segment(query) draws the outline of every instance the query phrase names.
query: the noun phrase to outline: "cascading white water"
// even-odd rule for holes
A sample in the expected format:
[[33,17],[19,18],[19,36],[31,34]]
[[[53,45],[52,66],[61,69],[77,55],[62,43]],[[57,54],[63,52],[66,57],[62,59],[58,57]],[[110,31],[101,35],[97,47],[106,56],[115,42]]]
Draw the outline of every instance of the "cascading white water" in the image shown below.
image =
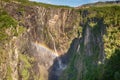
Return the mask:
[[[61,59],[60,56],[58,54],[56,49],[54,50],[52,50],[45,46],[39,43],[32,43],[32,44],[35,48],[37,52],[37,53],[36,57],[37,55],[38,59],[39,60],[41,65],[44,65],[45,64],[46,69],[49,70],[51,66],[52,68],[53,73],[50,74],[54,75],[54,77],[56,76],[60,76],[63,70],[66,69],[66,64],[63,64],[62,59],[61,61],[62,57]],[[55,46],[54,48],[56,48]]]
[[[46,56],[48,56],[52,58],[52,60],[56,58],[58,62],[58,68],[64,70],[66,67],[66,65],[64,65],[58,55],[58,53],[51,50],[45,46],[44,46],[41,44],[36,43],[32,43],[35,47],[38,53],[40,53],[40,56],[44,56],[41,58],[46,58]],[[42,53],[42,54],[41,55],[41,53]]]
[[62,63],[61,59],[59,58],[57,58],[59,66],[60,71],[61,70],[64,70],[66,67],[66,65]]
[[[57,69],[64,70],[66,67],[67,66],[63,64],[60,58],[57,58],[58,62],[58,64],[59,68]],[[58,54],[56,47],[55,41],[51,33],[48,31],[50,36],[51,36],[53,42],[54,48],[55,53]]]

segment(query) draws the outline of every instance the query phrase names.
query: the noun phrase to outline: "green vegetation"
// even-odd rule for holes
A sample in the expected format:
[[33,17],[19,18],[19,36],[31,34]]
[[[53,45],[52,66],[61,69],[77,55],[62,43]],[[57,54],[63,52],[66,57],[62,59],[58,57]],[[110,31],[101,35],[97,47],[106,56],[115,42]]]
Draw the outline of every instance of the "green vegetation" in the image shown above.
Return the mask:
[[2,9],[0,9],[0,42],[3,43],[6,41],[7,41],[11,40],[9,39],[13,37],[11,36],[17,36],[21,34],[25,31],[25,28],[21,26],[18,26],[18,22],[13,18],[9,15],[8,16],[7,12]]
[[[94,6],[87,8],[80,9],[80,13],[82,17],[81,20],[82,23],[85,23],[81,25],[83,25],[84,26],[82,32],[83,32],[82,36],[85,37],[83,36],[87,33],[86,30],[88,28],[89,28],[92,36],[89,38],[91,42],[88,43],[89,46],[89,44],[93,47],[89,49],[92,51],[91,56],[85,54],[88,54],[85,52],[86,48],[86,44],[85,46],[82,42],[80,45],[80,49],[79,53],[76,54],[76,51],[73,50],[71,53],[75,55],[73,56],[72,57],[72,58],[67,69],[65,70],[63,78],[60,80],[80,80],[78,79],[87,80],[120,80],[120,66],[119,68],[120,60],[119,56],[120,51],[119,46],[120,48],[120,36],[119,38],[120,32],[120,11],[120,6],[114,5],[110,6],[96,7]],[[99,61],[100,57],[102,53],[100,53],[100,45],[99,47],[100,41],[104,41],[104,48],[106,56],[105,57],[105,62]],[[76,65],[80,72],[80,70],[84,70],[79,73],[76,69]],[[99,39],[99,42],[95,43],[96,41],[93,40],[97,40]],[[76,77],[76,75],[79,76],[81,77]],[[83,65],[79,66],[77,66],[81,64]],[[83,68],[80,66],[84,66]],[[76,55],[77,57],[74,56]],[[93,42],[91,41],[95,41]]]
[[74,55],[73,59],[71,59],[71,64],[69,64],[69,66],[67,70],[67,72],[69,75],[68,79],[66,80],[76,80],[77,78],[77,69],[75,67],[75,62],[77,61],[75,61],[77,58],[76,59],[77,55]]
[[24,80],[28,80],[28,79],[30,75],[30,74],[27,69],[23,69],[21,75],[22,73],[22,76]]
[[7,75],[6,80],[13,80],[11,75],[12,71],[10,66],[7,66],[7,72],[6,77]]
[[[116,1],[116,3],[114,0],[113,2],[115,3],[110,3],[109,1],[107,2],[99,2],[86,4],[81,7],[84,7],[88,8],[91,7],[99,7],[108,6],[106,7],[113,6],[120,6],[119,3],[117,3],[117,0]],[[118,1],[119,1],[120,0],[118,0]]]
[[92,27],[92,28],[96,26],[97,23],[91,22],[90,21],[90,25],[89,23],[90,27]]
[[[69,27],[67,30],[66,28],[66,32],[68,31],[70,32],[68,33],[60,35],[61,36],[66,36],[70,39],[74,32],[78,32],[78,39],[81,34],[82,33],[83,33],[82,37],[85,37],[86,33],[86,29],[89,28],[91,33],[89,34],[92,35],[89,39],[91,41],[86,45],[91,45],[90,47],[90,56],[89,53],[88,54],[86,50],[88,49],[85,44],[84,46],[84,41],[81,43],[76,43],[80,45],[80,49],[78,53],[74,48],[78,48],[78,46],[71,49],[70,54],[71,52],[72,57],[69,64],[67,68],[64,72],[63,76],[60,80],[79,80],[80,78],[83,80],[120,80],[120,32],[120,6],[116,5],[107,5],[105,6],[96,6],[98,7],[92,6],[88,8],[84,8],[80,9],[81,21],[84,25],[82,27],[80,26],[76,29],[71,30],[73,31],[69,31]],[[7,70],[6,79],[8,80],[12,80],[11,74],[12,72],[10,65],[11,64],[7,64],[9,55],[7,51],[6,53],[5,47],[6,49],[5,44],[9,42],[14,36],[17,37],[21,34],[26,30],[24,27],[18,25],[18,22],[10,16],[7,12],[0,8],[0,66],[4,64],[5,62],[7,65]],[[32,74],[34,78],[38,79],[39,75],[34,75],[31,70],[33,65],[32,66],[32,62],[34,62],[34,59],[25,54],[19,54],[19,61],[20,65],[19,68],[19,72],[22,77],[23,80],[29,80],[29,79]],[[35,2],[31,2],[27,0],[12,0],[13,1],[18,3],[22,5],[23,6],[42,6],[48,8],[71,8],[67,6],[58,6],[47,4],[39,3]],[[52,41],[51,34],[53,37],[57,37],[58,35],[56,30],[52,31],[50,36],[50,32],[47,27],[44,27],[43,32],[41,34],[45,36],[42,38],[45,42],[45,43],[49,45],[54,45],[50,42]],[[105,57],[105,62],[99,61],[100,57],[100,47],[102,45],[98,45],[102,40],[103,38],[104,44],[104,48],[106,56]],[[26,42],[21,42],[22,47],[21,52],[24,52],[26,49]],[[18,11],[24,14],[24,10],[25,11],[23,7],[18,7]],[[56,44],[57,48],[60,47],[60,43],[58,41],[59,39],[54,41]],[[45,73],[46,74],[48,72],[44,72],[44,67],[40,67],[41,71],[41,73]],[[44,75],[40,75],[40,79],[44,79]],[[3,1],[7,2],[11,2],[11,0],[5,0]],[[80,72],[78,71],[81,70]]]
[[29,56],[21,54],[19,56],[21,61],[24,62],[25,66],[25,68],[30,68],[31,66],[30,62],[28,61],[31,61],[31,57],[30,59]]
[[34,60],[34,58],[32,58],[27,55],[23,54],[19,54],[19,59],[23,66],[22,69],[21,67],[19,71],[23,79],[24,80],[28,80],[30,76],[30,71],[28,71],[32,68],[32,64],[31,64]]
[[[8,44],[12,43],[10,44],[16,44],[11,42],[13,38],[13,37],[17,37],[22,34],[25,30],[25,28],[21,26],[19,26],[17,21],[8,14],[7,13],[7,12],[3,10],[5,9],[0,8],[0,68],[3,69],[2,72],[0,71],[1,74],[0,75],[1,76],[0,79],[10,80],[14,80],[12,78],[12,73],[13,73],[11,69],[12,69],[11,66],[10,61],[13,59],[9,56],[14,54],[13,50],[14,51],[13,49],[14,47]],[[13,47],[10,49],[9,51],[9,47]],[[10,51],[12,50],[12,52],[8,52]]]
[[105,67],[105,70],[103,80],[120,80],[120,49],[116,49],[114,53],[112,55],[107,61],[107,63]]
[[0,14],[0,28],[5,28],[3,27],[7,28],[12,26],[15,27],[16,27],[17,22],[11,17],[3,10],[0,10],[1,11]]
[[5,51],[0,45],[0,65],[5,62],[6,62],[7,58],[8,55],[4,54],[5,52]]
[[[91,7],[87,9],[84,9],[79,12],[81,12],[85,10],[89,12],[91,14],[88,14],[86,18],[83,19],[85,23],[88,17],[90,19],[94,18],[93,19],[95,18],[93,17],[99,18],[103,18],[104,22],[104,24],[108,27],[105,27],[107,31],[106,32],[103,39],[104,39],[105,46],[103,47],[105,47],[105,51],[107,58],[109,58],[115,50],[116,49],[117,49],[120,44],[119,45],[120,41],[120,37],[119,39],[120,31],[120,27],[119,29],[120,23],[120,16],[119,18],[120,14],[120,6],[106,6],[102,7]],[[90,24],[91,28],[92,27],[96,25],[96,23],[92,22]],[[98,30],[97,27],[94,31]],[[96,32],[98,33],[99,33],[98,31]]]
[[78,71],[77,70],[75,66],[76,62],[76,61],[78,58],[77,59],[78,55],[75,54],[77,53],[75,53],[72,58],[71,60],[70,58],[70,63],[67,68],[64,72],[65,74],[64,73],[60,79],[61,80],[77,80]]
[[107,34],[104,35],[104,41],[105,45],[104,43],[105,51],[107,56],[105,57],[110,58],[110,56],[114,53],[116,49],[119,49],[120,43],[120,36],[119,38],[120,32],[119,27],[107,27]]
[[17,22],[4,11],[5,10],[0,9],[0,42],[4,41],[8,39],[8,35],[6,31],[7,29],[11,27],[12,29],[12,27],[15,28],[17,27]]
[[[8,55],[9,57],[9,55],[6,49],[5,44],[7,44],[7,42],[9,42],[11,38],[12,35],[13,37],[12,32],[13,34],[12,29],[13,31],[12,27],[13,28],[15,29],[17,26],[17,22],[10,16],[2,9],[0,7],[0,64],[1,68],[3,68],[3,71],[0,73],[4,75],[3,76],[1,76],[7,80],[12,80],[11,73],[12,73],[10,65],[8,61],[9,61]],[[6,63],[6,66],[1,66],[4,65],[5,65]],[[4,69],[5,67],[6,69],[5,71]]]
[[[98,66],[97,68],[97,65],[94,69],[100,68],[101,68],[100,70],[98,69],[96,73],[96,69],[95,72],[92,68],[92,67],[89,66],[91,65],[88,65],[90,63],[95,60],[93,59],[89,59],[88,61],[92,60],[93,61],[89,62],[87,62],[87,67],[89,68],[87,69],[92,69],[92,70],[91,71],[87,70],[89,71],[87,72],[91,74],[88,74],[88,76],[87,76],[85,77],[89,79],[88,80],[100,80],[103,78],[106,78],[103,80],[114,80],[118,79],[119,72],[116,72],[116,75],[114,69],[112,69],[115,67],[117,67],[117,65],[115,65],[114,66],[114,67],[113,66],[113,65],[114,64],[116,64],[120,62],[119,58],[118,60],[117,58],[116,62],[114,61],[113,64],[112,64],[109,63],[111,63],[111,59],[110,57],[114,55],[116,52],[116,51],[114,50],[118,49],[119,51],[120,41],[120,36],[119,38],[120,32],[120,27],[119,29],[120,23],[120,6],[107,6],[103,7],[92,7],[88,9],[87,9],[90,14],[87,15],[88,17],[84,19],[86,22],[87,18],[91,19],[92,22],[92,20],[92,19],[97,18],[102,18],[104,20],[104,24],[106,25],[106,27],[103,25],[101,24],[97,24],[102,27],[98,27],[96,24],[96,20],[93,20],[92,24],[90,23],[90,27],[91,26],[92,26],[93,31],[95,37],[96,35],[96,37],[101,34],[100,29],[104,30],[102,31],[104,35],[103,37],[104,43],[104,48],[107,60],[108,59],[110,60],[106,61],[106,63],[105,64],[107,65],[102,65],[104,64]],[[98,51],[96,48],[94,53],[99,52],[99,48]],[[88,57],[84,59],[86,60],[85,61],[89,58]],[[105,77],[101,76],[103,75],[107,75]],[[95,55],[96,59],[98,59],[97,55],[96,57]],[[93,27],[93,22],[95,24]],[[120,70],[120,68],[116,68],[119,70]],[[92,78],[89,78],[87,77],[89,76]],[[108,67],[111,66],[112,66],[111,68]],[[102,73],[101,74],[101,75],[98,74]],[[106,66],[105,68],[103,67]],[[93,72],[93,77],[92,75]],[[117,54],[118,52],[117,50],[117,52]],[[88,79],[85,79],[86,80],[87,80]],[[106,29],[106,32],[105,30]],[[104,73],[106,74],[103,74]],[[113,76],[110,76],[111,75]]]

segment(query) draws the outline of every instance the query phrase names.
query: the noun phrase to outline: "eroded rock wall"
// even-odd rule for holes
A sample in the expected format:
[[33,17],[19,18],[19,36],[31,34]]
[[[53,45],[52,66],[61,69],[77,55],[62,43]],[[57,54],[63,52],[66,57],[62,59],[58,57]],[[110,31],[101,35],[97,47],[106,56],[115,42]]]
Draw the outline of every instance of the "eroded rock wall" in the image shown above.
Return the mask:
[[[8,76],[2,77],[0,78],[3,79],[20,80],[24,79],[23,80],[48,80],[49,72],[49,68],[53,65],[54,59],[58,57],[58,56],[66,53],[68,49],[73,38],[77,36],[77,28],[79,25],[79,15],[74,9],[70,8],[58,8],[48,7],[36,6],[32,6],[24,5],[20,3],[10,2],[7,2],[3,3],[3,9],[7,12],[9,16],[13,17],[17,22],[17,26],[22,27],[25,29],[20,35],[15,35],[12,37],[16,37],[15,42],[9,42],[10,46],[10,52],[7,47],[6,51],[9,51],[5,54],[8,54],[10,58],[8,59],[7,63],[3,64],[6,66],[11,66],[4,72],[9,74],[9,76],[10,77],[6,78]],[[15,31],[17,31],[19,32],[16,27]],[[2,66],[2,70],[4,70],[7,68],[4,69]]]

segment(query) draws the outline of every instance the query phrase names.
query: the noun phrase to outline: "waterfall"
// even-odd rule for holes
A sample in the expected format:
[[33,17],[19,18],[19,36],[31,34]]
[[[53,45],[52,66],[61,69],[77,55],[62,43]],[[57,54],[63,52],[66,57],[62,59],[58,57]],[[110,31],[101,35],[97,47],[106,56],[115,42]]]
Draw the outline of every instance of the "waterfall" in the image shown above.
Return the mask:
[[[60,70],[64,70],[66,67],[67,66],[63,64],[60,58],[57,57],[58,65],[58,69]],[[55,53],[58,54],[56,47],[55,41],[51,33],[48,31],[51,37],[53,42],[54,48]]]
[[56,47],[55,41],[51,33],[48,31],[48,32],[50,35],[52,39],[54,48],[55,53],[59,54],[58,53]]
[[66,65],[62,63],[62,62],[60,58],[57,58],[58,62],[58,67],[59,65],[58,69],[60,70],[64,70],[66,67]]
[[64,70],[66,67],[66,65],[62,63],[61,59],[58,57],[57,50],[55,51],[57,52],[55,52],[51,50],[45,46],[41,44],[37,43],[32,43],[35,47],[38,53],[43,53],[39,55],[42,56],[43,56],[44,60],[46,57],[47,56],[51,56],[52,59],[55,59],[56,57],[58,65],[56,66],[58,66],[57,69],[58,70]]

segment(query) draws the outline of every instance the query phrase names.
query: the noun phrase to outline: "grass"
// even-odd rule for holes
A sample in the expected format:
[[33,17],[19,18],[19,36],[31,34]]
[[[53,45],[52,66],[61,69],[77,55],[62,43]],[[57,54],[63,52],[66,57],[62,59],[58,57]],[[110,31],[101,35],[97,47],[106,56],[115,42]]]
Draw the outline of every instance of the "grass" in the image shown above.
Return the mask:
[[7,69],[7,78],[6,76],[7,80],[13,80],[11,75],[12,71],[10,66],[8,66]]
[[30,75],[29,71],[28,70],[24,68],[22,71],[23,80],[28,80],[28,79]]
[[27,56],[23,54],[19,54],[20,60],[24,63],[25,67],[26,68],[30,68],[31,67],[30,60],[29,56]]
[[16,27],[17,23],[18,22],[14,20],[16,19],[14,19],[10,16],[6,13],[8,12],[3,11],[5,10],[0,9],[0,28],[5,28],[12,27],[10,26]]
[[30,71],[33,65],[31,64],[34,62],[34,58],[33,57],[29,57],[28,55],[23,54],[19,54],[19,58],[22,64],[22,68],[19,69],[19,71],[22,76],[23,80],[28,80],[30,76],[30,74],[33,74],[31,73],[30,72]]
[[17,21],[14,20],[16,19],[14,19],[10,16],[6,13],[8,12],[6,12],[2,9],[0,9],[0,42],[2,42],[9,39],[7,38],[9,37],[7,33],[6,34],[6,29],[10,28],[11,27],[16,28],[17,26]]
[[23,68],[22,68],[19,70],[21,74],[23,79],[25,80],[29,80],[28,79],[30,75],[29,70],[32,66],[30,62],[30,60],[29,56],[27,56],[23,54],[19,54],[20,61],[23,63]]

